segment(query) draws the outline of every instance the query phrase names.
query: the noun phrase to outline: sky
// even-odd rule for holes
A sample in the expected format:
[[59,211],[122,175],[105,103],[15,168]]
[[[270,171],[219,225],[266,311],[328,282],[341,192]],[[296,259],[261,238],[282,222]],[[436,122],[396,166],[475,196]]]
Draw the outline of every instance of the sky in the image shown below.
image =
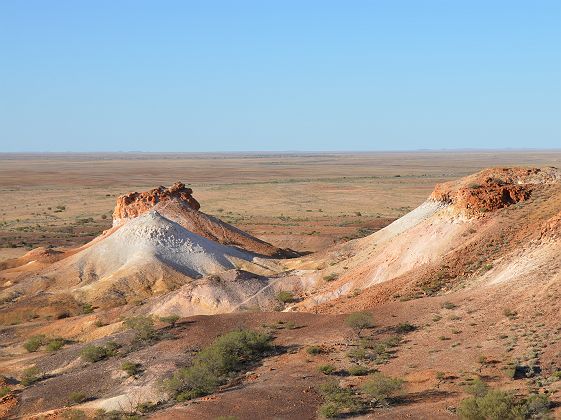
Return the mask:
[[109,0],[81,1],[8,0],[0,2],[0,152],[128,151],[165,152],[242,151],[346,151],[493,148],[561,148],[561,1],[342,0],[176,1]]

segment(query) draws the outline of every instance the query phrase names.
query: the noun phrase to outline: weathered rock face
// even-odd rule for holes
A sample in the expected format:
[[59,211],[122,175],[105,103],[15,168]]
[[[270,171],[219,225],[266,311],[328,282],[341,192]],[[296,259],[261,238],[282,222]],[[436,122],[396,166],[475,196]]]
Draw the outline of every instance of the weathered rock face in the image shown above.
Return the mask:
[[136,217],[148,211],[158,203],[168,201],[172,199],[176,199],[186,204],[194,210],[199,210],[200,205],[192,195],[192,189],[188,188],[182,182],[177,182],[167,188],[163,186],[141,193],[135,192],[129,193],[118,197],[113,215],[113,224],[119,224],[122,220]]
[[430,198],[436,201],[454,205],[455,209],[469,216],[475,216],[502,208],[528,199],[536,185],[555,183],[561,181],[561,172],[555,168],[491,168],[462,179],[437,185]]

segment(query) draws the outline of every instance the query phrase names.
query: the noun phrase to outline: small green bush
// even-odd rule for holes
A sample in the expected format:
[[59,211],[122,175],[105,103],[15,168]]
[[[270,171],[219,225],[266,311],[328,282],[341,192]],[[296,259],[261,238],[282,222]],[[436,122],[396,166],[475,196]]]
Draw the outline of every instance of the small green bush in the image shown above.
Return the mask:
[[416,330],[417,328],[416,326],[409,323],[401,323],[395,327],[395,332],[399,334],[405,334]]
[[199,352],[195,357],[191,366],[177,370],[171,378],[164,380],[163,385],[164,390],[174,396],[177,401],[184,401],[212,393],[218,386],[225,383],[247,363],[254,361],[262,357],[264,352],[270,349],[271,336],[249,330],[236,330],[219,337],[210,345]]
[[84,314],[88,314],[93,313],[94,309],[92,305],[88,303],[83,303],[82,306],[82,313]]
[[326,375],[329,375],[335,372],[336,371],[336,367],[335,366],[330,364],[325,364],[327,365],[320,365],[318,368],[318,370],[322,373]]
[[369,369],[365,367],[359,365],[355,365],[348,369],[348,371],[349,375],[354,376],[364,376],[368,374],[369,373]]
[[138,316],[130,318],[125,321],[125,326],[131,329],[135,332],[135,339],[142,342],[145,341],[149,341],[157,338],[157,333],[154,327],[154,322],[152,318],[143,316]]
[[481,397],[487,394],[488,390],[488,385],[479,378],[477,378],[473,380],[466,386],[466,392],[476,397]]
[[450,309],[454,309],[458,306],[451,302],[445,302],[441,304],[442,308],[452,310]]
[[59,350],[65,345],[66,341],[62,338],[54,338],[50,340],[49,340],[46,346],[46,350],[52,352],[58,351]]
[[323,277],[324,280],[328,282],[331,282],[337,280],[338,276],[336,273],[331,273]]
[[373,321],[372,314],[367,312],[356,312],[351,314],[347,317],[345,321],[347,325],[357,332],[357,335],[360,337],[362,330],[373,327]]
[[550,402],[546,395],[536,395],[528,397],[525,401],[517,402],[511,393],[499,390],[490,390],[483,395],[471,397],[462,401],[457,409],[457,413],[461,419],[466,420],[492,419],[511,420],[537,418],[547,418],[550,408]]
[[177,321],[181,318],[177,315],[170,315],[168,316],[160,317],[160,321],[161,321],[170,325],[172,328],[176,326]]
[[7,395],[11,392],[11,388],[8,386],[4,386],[0,387],[0,398],[1,398]]
[[42,375],[38,367],[30,367],[23,370],[21,380],[22,385],[27,386],[29,386],[38,381],[42,378]]
[[288,291],[280,291],[277,295],[277,300],[282,303],[287,304],[285,303],[290,303],[294,301],[294,296],[292,292]]
[[380,403],[384,405],[388,405],[388,399],[398,393],[403,388],[403,380],[398,378],[393,378],[380,373],[374,373],[361,387],[363,392],[369,396],[375,399]]
[[106,348],[102,346],[88,345],[81,350],[80,354],[81,358],[86,361],[94,363],[102,360],[108,358],[108,353]]
[[87,400],[87,396],[84,393],[80,392],[71,392],[69,396],[69,402],[72,404],[79,404],[84,402]]
[[126,361],[122,363],[121,368],[124,371],[129,375],[127,376],[135,376],[139,374],[142,370],[142,366],[140,363],[136,363]]
[[351,415],[357,413],[363,409],[363,404],[352,391],[352,390],[340,387],[335,381],[331,381],[321,384],[319,387],[319,391],[324,400],[324,404],[321,405],[319,409],[319,413],[322,417],[331,418],[340,416],[342,414],[347,414]]
[[25,349],[29,352],[36,352],[42,346],[46,343],[46,337],[43,335],[37,335],[30,337],[23,345]]
[[316,355],[320,354],[324,352],[323,348],[319,346],[309,346],[306,350],[307,353],[311,355]]

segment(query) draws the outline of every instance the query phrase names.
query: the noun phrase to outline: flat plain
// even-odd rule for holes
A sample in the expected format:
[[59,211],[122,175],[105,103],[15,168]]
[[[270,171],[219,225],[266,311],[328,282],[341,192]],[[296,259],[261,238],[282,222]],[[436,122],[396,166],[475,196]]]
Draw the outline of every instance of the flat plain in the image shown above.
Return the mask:
[[181,180],[192,188],[202,210],[280,247],[287,247],[300,251],[316,251],[328,245],[368,235],[408,212],[424,201],[437,183],[465,176],[487,167],[500,166],[561,166],[561,151],[493,151],[435,152],[422,151],[418,152],[350,153],[153,154],[137,153],[105,154],[0,154],[0,259],[17,256],[36,246],[74,246],[88,242],[111,225],[111,215],[117,196],[132,191],[143,191],[159,185],[169,185]]

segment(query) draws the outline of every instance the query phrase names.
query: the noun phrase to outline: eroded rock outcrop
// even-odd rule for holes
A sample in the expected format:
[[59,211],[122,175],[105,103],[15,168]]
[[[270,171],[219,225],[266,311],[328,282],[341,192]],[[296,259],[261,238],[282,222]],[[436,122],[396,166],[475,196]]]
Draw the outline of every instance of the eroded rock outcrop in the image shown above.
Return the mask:
[[199,211],[200,205],[192,195],[193,191],[180,182],[176,182],[171,186],[167,188],[163,186],[144,192],[131,192],[118,197],[116,205],[113,214],[113,224],[119,224],[125,219],[134,218],[152,209],[156,204],[174,199],[178,200],[186,204],[191,208]]
[[454,205],[456,210],[469,216],[474,216],[493,211],[527,200],[531,195],[536,185],[550,184],[561,181],[561,171],[555,168],[490,168],[459,180],[438,184],[431,195],[432,200]]

